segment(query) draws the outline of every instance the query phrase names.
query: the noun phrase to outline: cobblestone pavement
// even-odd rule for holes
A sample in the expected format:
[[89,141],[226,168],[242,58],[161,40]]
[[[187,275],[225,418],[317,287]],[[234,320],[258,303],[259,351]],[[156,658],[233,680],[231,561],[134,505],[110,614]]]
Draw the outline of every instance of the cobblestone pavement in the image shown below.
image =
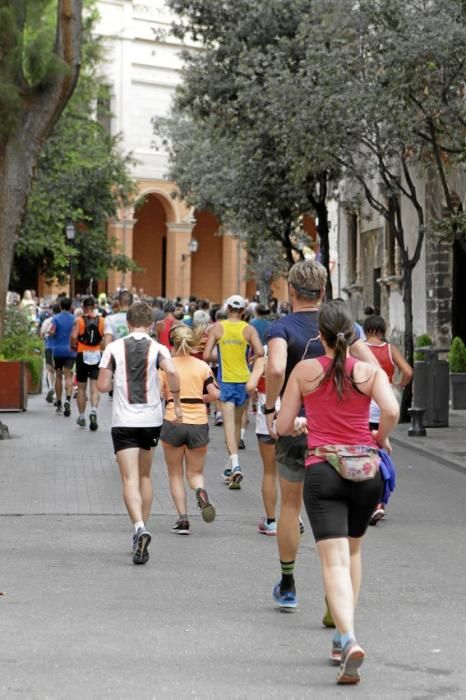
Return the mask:
[[409,699],[466,698],[463,645],[466,599],[464,595],[466,522],[464,474],[412,450],[396,445],[395,458],[399,467],[399,485],[384,521],[369,531],[365,547],[363,588],[357,616],[357,635],[369,654],[359,689],[336,688],[334,671],[326,661],[331,635],[321,627],[322,591],[317,553],[307,523],[297,563],[298,613],[285,616],[274,609],[270,592],[279,575],[275,540],[256,534],[257,521],[262,512],[260,497],[260,468],[252,425],[249,429],[242,461],[246,477],[241,492],[227,491],[219,476],[226,462],[222,428],[214,428],[206,469],[208,491],[219,512],[213,525],[203,523],[191,498],[192,536],[176,537],[169,531],[176,515],[170,501],[161,448],[157,449],[154,467],[155,494],[150,563],[142,568],[131,565],[129,521],[122,503],[120,481],[109,437],[111,403],[105,395],[101,401],[98,432],[81,431],[71,419],[57,417],[41,396],[31,398],[25,414],[1,414],[13,437],[0,443],[0,590],[6,594],[0,597],[0,698],[154,698],[159,699],[212,698],[320,698]]

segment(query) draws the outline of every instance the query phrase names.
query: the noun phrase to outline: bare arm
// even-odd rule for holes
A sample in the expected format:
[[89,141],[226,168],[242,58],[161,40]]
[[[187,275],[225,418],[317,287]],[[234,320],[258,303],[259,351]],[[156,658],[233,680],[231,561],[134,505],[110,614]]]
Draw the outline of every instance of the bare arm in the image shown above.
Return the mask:
[[110,391],[113,387],[113,372],[111,368],[100,368],[98,377],[97,382],[97,387],[98,391],[102,393]]
[[208,333],[206,344],[203,353],[203,357],[204,361],[209,362],[215,359],[213,355],[213,351],[216,345],[222,334],[223,329],[219,323],[215,323],[210,329]]
[[79,323],[80,319],[78,317],[75,321],[74,325],[73,330],[70,337],[70,343],[72,349],[76,348],[78,336],[79,334]]
[[258,334],[256,329],[252,326],[248,325],[244,330],[243,334],[245,339],[251,347],[253,354],[254,359],[259,358],[264,356],[264,350]]
[[246,385],[246,389],[248,393],[254,392],[257,388],[258,383],[264,372],[266,365],[266,359],[263,357],[259,357],[255,362],[248,381]]
[[174,422],[178,423],[182,422],[182,411],[180,401],[180,379],[177,371],[171,359],[172,358],[163,358],[159,363],[160,368],[165,372],[168,387],[174,402],[174,410],[176,418]]
[[109,333],[105,333],[104,335],[103,342],[103,348],[105,349],[113,340],[113,334]]
[[399,349],[395,346],[390,344],[390,348],[392,357],[394,363],[401,373],[401,378],[398,384],[399,388],[402,389],[410,383],[412,379],[413,375],[413,369],[405,359]]
[[[268,341],[268,354],[266,372],[266,400],[265,404],[266,408],[274,407],[283,385],[285,377],[287,358],[287,344],[285,340],[281,338],[274,338]],[[274,417],[273,413],[266,415],[266,420],[269,431],[273,438],[276,435],[272,428]]]
[[378,360],[365,343],[363,340],[358,340],[350,346],[350,354],[357,359],[372,365],[379,366]]
[[289,435],[295,432],[296,428],[296,420],[302,404],[302,397],[299,384],[300,365],[297,365],[293,370],[288,380],[286,388],[282,399],[280,411],[276,420],[275,426],[277,435]]
[[220,391],[218,386],[215,382],[211,382],[207,387],[207,394],[203,396],[205,403],[213,402],[218,400],[220,396]]

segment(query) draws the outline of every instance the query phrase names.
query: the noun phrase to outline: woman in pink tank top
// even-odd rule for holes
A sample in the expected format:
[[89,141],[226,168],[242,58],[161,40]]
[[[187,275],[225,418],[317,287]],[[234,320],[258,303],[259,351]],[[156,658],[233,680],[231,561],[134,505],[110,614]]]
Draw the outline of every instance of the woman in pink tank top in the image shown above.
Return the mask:
[[[383,481],[379,471],[373,478],[358,482],[346,479],[324,458],[313,453],[316,448],[343,446],[352,450],[357,448],[369,452],[379,447],[391,452],[389,434],[397,422],[399,414],[398,404],[391,390],[387,376],[382,369],[349,357],[348,349],[353,336],[353,322],[344,306],[336,301],[322,305],[319,316],[320,338],[326,354],[316,359],[301,361],[292,371],[283,397],[281,410],[276,421],[276,432],[280,435],[292,434],[303,430],[307,431],[308,453],[303,498],[320,557],[325,591],[336,626],[330,657],[333,662],[341,665],[336,679],[338,684],[354,684],[360,682],[359,668],[364,658],[364,651],[356,641],[354,633],[354,610],[358,596],[361,578],[361,543],[375,505],[382,499]],[[371,399],[376,400],[381,410],[379,430],[371,432],[369,428],[369,407]],[[305,408],[306,418],[297,417],[303,403]]]

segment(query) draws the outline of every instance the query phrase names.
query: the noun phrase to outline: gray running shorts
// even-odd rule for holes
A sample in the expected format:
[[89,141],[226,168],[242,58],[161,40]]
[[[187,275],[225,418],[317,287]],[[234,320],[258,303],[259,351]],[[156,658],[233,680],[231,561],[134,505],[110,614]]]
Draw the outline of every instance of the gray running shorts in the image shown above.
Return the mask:
[[160,437],[161,441],[166,443],[174,447],[179,447],[184,446],[190,449],[194,449],[204,447],[209,443],[209,427],[207,423],[203,424],[194,424],[174,423],[164,420]]
[[275,446],[279,477],[294,483],[299,483],[304,482],[305,472],[304,460],[307,447],[307,436],[303,434],[295,437],[291,436],[282,436],[278,438]]

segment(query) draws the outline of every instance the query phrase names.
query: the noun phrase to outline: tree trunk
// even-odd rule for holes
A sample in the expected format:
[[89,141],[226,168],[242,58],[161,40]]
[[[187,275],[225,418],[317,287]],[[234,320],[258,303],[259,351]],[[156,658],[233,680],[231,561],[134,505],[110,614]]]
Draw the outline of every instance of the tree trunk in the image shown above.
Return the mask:
[[320,242],[321,262],[327,271],[326,299],[330,301],[333,297],[333,291],[330,272],[330,255],[329,232],[328,213],[327,206],[325,201],[320,201],[316,207],[316,211],[318,218],[318,223],[317,228]]
[[15,245],[25,213],[27,201],[32,185],[35,164],[43,144],[73,93],[79,73],[82,20],[82,0],[59,0],[57,10],[57,28],[55,48],[56,55],[68,66],[44,87],[33,90],[21,89],[22,105],[17,127],[0,146],[0,338],[3,334],[6,296],[8,290]]
[[[406,260],[403,266],[403,291],[402,295],[404,307],[404,320],[405,324],[404,335],[404,354],[408,363],[413,366],[414,349],[413,334],[413,312],[412,289],[412,282],[413,266],[409,260]],[[410,421],[408,410],[412,405],[412,382],[410,382],[403,391],[400,410],[400,422],[405,423]]]

